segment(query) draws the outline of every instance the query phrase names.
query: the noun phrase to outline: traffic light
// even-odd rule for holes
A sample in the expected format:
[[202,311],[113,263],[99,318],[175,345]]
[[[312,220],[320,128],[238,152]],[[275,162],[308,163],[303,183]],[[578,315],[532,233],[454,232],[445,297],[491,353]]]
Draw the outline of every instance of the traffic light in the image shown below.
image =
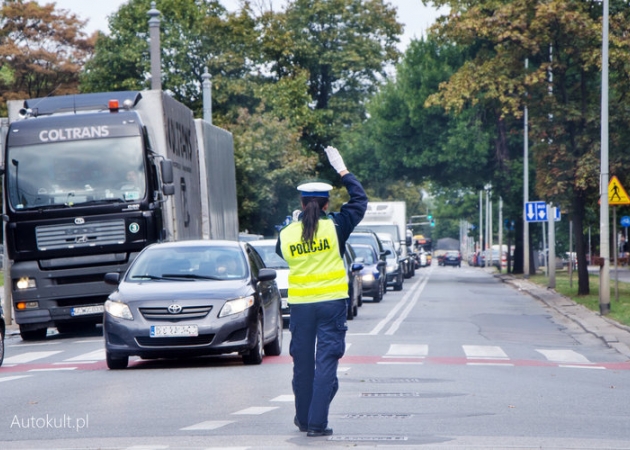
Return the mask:
[[432,218],[430,224],[431,227],[435,227],[435,222]]
[[433,220],[433,216],[430,214],[428,214],[427,217],[428,220],[431,221]]

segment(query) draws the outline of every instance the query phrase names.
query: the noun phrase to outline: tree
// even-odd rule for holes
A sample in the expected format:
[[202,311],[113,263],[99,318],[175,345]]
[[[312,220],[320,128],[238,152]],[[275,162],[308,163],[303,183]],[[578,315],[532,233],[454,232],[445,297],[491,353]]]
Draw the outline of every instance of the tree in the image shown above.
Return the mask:
[[246,109],[242,109],[236,125],[230,127],[235,139],[235,157],[237,184],[237,194],[239,206],[239,222],[241,229],[266,235],[272,235],[276,232],[275,225],[279,225],[295,209],[300,207],[296,187],[304,179],[315,175],[313,171],[316,161],[314,157],[305,157],[298,142],[299,132],[286,121],[280,120],[264,112],[264,105],[254,114],[250,114]]
[[92,55],[94,37],[88,37],[82,30],[87,22],[78,19],[76,15],[64,10],[56,10],[54,3],[42,6],[34,1],[3,2],[0,11],[0,96],[4,116],[6,113],[6,100],[34,98],[50,95],[63,95],[77,92],[80,72],[84,63]]
[[382,0],[296,0],[288,3],[284,12],[263,15],[262,51],[274,81],[291,76],[304,70],[309,74],[307,84],[311,107],[315,113],[315,120],[304,124],[302,140],[309,149],[319,151],[337,139],[344,128],[360,122],[365,119],[365,100],[377,90],[380,81],[387,77],[387,66],[397,61],[399,55],[396,45],[403,28],[395,19],[395,9]]
[[[588,0],[574,1],[553,0],[549,1],[516,0],[504,2],[495,0],[462,1],[439,0],[432,2],[437,6],[450,5],[450,15],[435,27],[435,34],[446,42],[477,48],[475,54],[442,87],[439,93],[429,99],[429,104],[440,105],[451,111],[461,111],[469,106],[494,104],[500,108],[502,119],[521,117],[524,105],[528,104],[531,120],[531,135],[536,173],[536,191],[539,198],[558,204],[566,204],[575,227],[578,264],[578,294],[585,296],[589,291],[584,235],[584,221],[587,205],[595,202],[599,186],[599,102],[601,58],[601,2]],[[617,0],[611,10],[611,67],[614,74],[611,78],[611,109],[617,113],[611,119],[611,172],[615,171],[627,158],[622,155],[620,143],[627,137],[628,104],[627,100],[630,51],[627,25],[630,15],[625,1]],[[527,58],[530,69],[523,69]]]

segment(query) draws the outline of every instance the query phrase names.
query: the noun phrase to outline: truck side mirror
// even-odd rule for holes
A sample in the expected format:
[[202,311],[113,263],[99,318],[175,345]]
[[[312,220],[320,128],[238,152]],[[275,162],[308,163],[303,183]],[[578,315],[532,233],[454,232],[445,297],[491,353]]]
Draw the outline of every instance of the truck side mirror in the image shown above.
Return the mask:
[[162,187],[162,191],[165,196],[169,196],[174,195],[175,191],[175,187],[174,184],[164,184]]
[[163,184],[168,185],[166,184],[171,184],[174,182],[173,167],[172,161],[168,159],[164,159],[160,161],[162,180]]

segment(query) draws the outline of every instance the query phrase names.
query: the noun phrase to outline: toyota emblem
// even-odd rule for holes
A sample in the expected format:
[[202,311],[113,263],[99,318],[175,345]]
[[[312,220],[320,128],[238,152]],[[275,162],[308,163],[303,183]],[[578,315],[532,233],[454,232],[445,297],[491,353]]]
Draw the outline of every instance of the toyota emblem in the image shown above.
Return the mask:
[[173,304],[168,306],[168,312],[171,314],[177,314],[181,313],[183,307],[177,304]]

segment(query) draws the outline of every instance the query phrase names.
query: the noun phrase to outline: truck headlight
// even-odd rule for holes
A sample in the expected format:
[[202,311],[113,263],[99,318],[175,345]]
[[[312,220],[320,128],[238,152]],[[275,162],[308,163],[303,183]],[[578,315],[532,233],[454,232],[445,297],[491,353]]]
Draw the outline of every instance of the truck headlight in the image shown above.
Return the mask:
[[254,305],[254,296],[247,296],[249,297],[240,298],[228,301],[224,304],[218,316],[219,317],[224,317],[230,315],[239,313],[244,311],[250,307]]
[[104,303],[105,311],[114,317],[129,320],[133,320],[133,316],[127,304],[121,302],[117,302],[109,300]]
[[26,277],[22,277],[16,281],[16,287],[18,290],[22,290],[36,287],[36,280],[32,278]]

